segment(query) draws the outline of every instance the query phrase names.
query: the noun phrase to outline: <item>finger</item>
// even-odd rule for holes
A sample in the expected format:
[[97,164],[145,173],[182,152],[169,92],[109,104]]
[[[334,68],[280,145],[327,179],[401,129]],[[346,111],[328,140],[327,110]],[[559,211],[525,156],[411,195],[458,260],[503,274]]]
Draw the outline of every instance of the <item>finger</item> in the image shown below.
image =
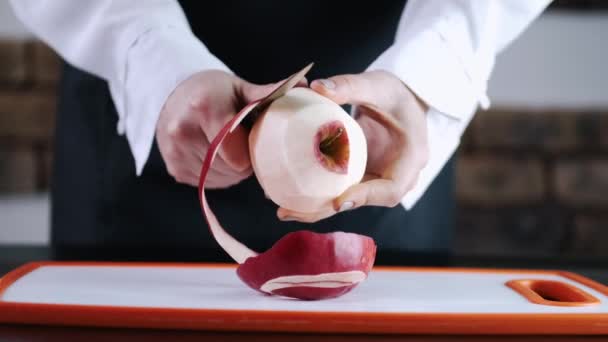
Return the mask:
[[194,186],[198,186],[198,179],[202,165],[202,162],[197,158],[195,154],[191,153],[189,149],[185,151],[178,148],[166,159],[167,168],[170,175],[179,183],[186,184]]
[[[238,184],[249,177],[248,175],[232,176],[227,176],[216,171],[209,169],[205,183],[205,188],[214,189],[222,189],[230,187]],[[199,178],[198,174],[194,182],[196,186],[198,186]]]
[[[239,126],[231,133],[226,136],[218,152],[218,156],[228,165],[230,169],[240,172],[245,171],[251,168],[248,144],[248,134],[244,128]],[[224,125],[231,119],[234,114],[223,113],[218,117],[213,118],[207,122],[202,122],[201,127],[209,141],[213,140]]]
[[393,138],[399,140],[393,141],[397,144],[404,143],[407,136],[406,132],[398,120],[391,115],[388,114],[376,106],[371,104],[368,104],[357,107],[356,114],[359,118],[364,120],[363,118],[365,117],[374,121],[386,130],[391,136]]
[[170,171],[170,174],[176,182],[180,184],[184,184],[192,186],[198,186],[198,176],[190,170],[188,169],[182,168],[178,168],[178,169]]
[[204,136],[203,132],[199,130],[199,136],[196,138],[189,138],[184,141],[180,144],[182,157],[181,162],[187,166],[187,169],[195,175],[200,174],[204,157],[209,145]]
[[358,208],[362,206],[374,206],[393,207],[399,204],[405,194],[406,190],[398,187],[393,180],[380,178],[353,185],[337,198],[334,201],[334,210],[341,211]]
[[387,169],[385,169],[379,178],[366,180],[358,184],[352,186],[334,200],[334,209],[340,211],[346,209],[356,208],[367,205],[372,206],[376,206],[393,207],[399,204],[403,198],[416,184],[420,172],[424,166],[424,163],[418,155],[420,154],[412,149],[407,148],[396,156],[397,157]]
[[177,145],[173,143],[163,156],[167,171],[178,183],[194,185],[197,183],[195,180],[197,172],[197,165],[201,164],[194,154],[190,153],[189,149],[184,151],[183,144]]
[[245,177],[251,174],[253,170],[251,167],[247,169],[240,171],[236,170],[231,167],[218,155],[214,160],[213,164],[210,169],[216,170],[219,173],[226,176],[231,177]]
[[[249,170],[251,167],[248,145],[248,132],[241,126],[239,126],[227,136],[223,142],[218,154],[231,168],[240,173]],[[275,89],[283,83],[281,82],[274,84],[256,85],[243,80],[239,80],[236,86],[244,102],[249,103],[264,97],[271,93]],[[211,140],[223,126],[234,114],[231,114],[224,119],[218,122],[225,122],[219,126],[213,123],[204,125],[203,129],[207,135]],[[308,83],[305,78],[297,83],[300,85]]]
[[229,174],[225,174],[218,170],[214,170],[221,176],[221,180],[222,184],[231,185],[237,184],[238,183],[251,176],[253,172],[251,169],[249,171],[238,173]]
[[[225,188],[236,184],[249,177],[252,173],[252,169],[250,169],[238,172],[227,166],[221,158],[217,157],[214,161],[212,166],[208,171],[206,183],[206,187],[213,188]],[[192,173],[196,175],[196,184],[198,184],[198,179],[200,175],[202,163],[193,169],[189,169]]]
[[229,134],[222,143],[219,153],[220,157],[234,170],[238,172],[246,171],[251,168],[248,144],[248,133],[244,127],[238,126],[233,132]]
[[281,207],[277,211],[277,216],[280,220],[285,221],[297,221],[307,223],[313,223],[329,217],[337,213],[332,207],[330,207],[324,210],[318,212],[310,213],[305,213],[294,211]]
[[165,156],[168,162],[170,162],[173,169],[185,170],[195,175],[200,173],[204,156],[209,146],[209,142],[200,126],[195,124],[192,125],[180,123],[177,119],[166,126],[166,133],[170,138],[169,148]]
[[[197,186],[202,166],[202,159],[198,151],[204,150],[204,148],[196,147],[189,144],[179,144],[166,160],[169,174],[174,178],[177,183]],[[227,176],[211,168],[208,172],[209,183],[212,184],[215,180]]]
[[[215,158],[211,166],[211,170],[216,170],[219,174],[230,177],[245,177],[252,173],[252,168],[250,167],[244,170],[236,170],[232,167],[218,154]],[[206,142],[201,145],[199,140],[196,147],[194,144],[189,145],[188,151],[183,154],[191,155],[190,161],[190,165],[193,165],[192,171],[200,174],[201,169],[204,158],[209,146]]]
[[338,211],[357,208],[363,206],[376,206],[393,207],[399,204],[403,198],[416,184],[420,171],[423,167],[422,163],[417,160],[418,158],[414,153],[410,153],[406,150],[395,160],[393,164],[386,169],[380,178],[372,179],[356,184],[350,187],[343,193],[334,200],[334,209]]
[[[218,169],[214,166],[208,170],[206,181],[206,187],[213,188],[225,188],[239,183],[250,176],[252,173],[252,169],[248,172],[234,173],[234,171],[227,171],[227,169]],[[214,159],[214,164],[220,160],[219,158]],[[200,169],[199,171],[196,177],[200,177]]]
[[378,102],[378,94],[383,92],[379,87],[374,87],[374,83],[367,73],[362,74],[347,74],[335,76],[325,79],[314,80],[311,84],[311,88],[322,95],[329,98],[340,105],[348,103],[353,104],[369,104]]
[[213,188],[227,188],[236,185],[248,177],[246,176],[226,176],[215,172],[213,173],[210,172],[207,179],[206,187]]
[[217,173],[213,175],[210,174],[209,177],[210,182],[209,185],[214,188],[227,188],[237,184],[241,182],[247,178],[247,176],[227,176]]

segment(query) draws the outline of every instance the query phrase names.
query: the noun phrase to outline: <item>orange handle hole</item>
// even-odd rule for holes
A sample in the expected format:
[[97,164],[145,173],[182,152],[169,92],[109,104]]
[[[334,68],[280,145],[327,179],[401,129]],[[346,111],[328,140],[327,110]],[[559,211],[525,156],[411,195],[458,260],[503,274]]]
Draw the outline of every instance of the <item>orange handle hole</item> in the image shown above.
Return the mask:
[[529,301],[536,304],[559,306],[586,306],[599,304],[600,300],[579,288],[563,282],[551,280],[520,279],[508,281],[506,285],[522,295]]

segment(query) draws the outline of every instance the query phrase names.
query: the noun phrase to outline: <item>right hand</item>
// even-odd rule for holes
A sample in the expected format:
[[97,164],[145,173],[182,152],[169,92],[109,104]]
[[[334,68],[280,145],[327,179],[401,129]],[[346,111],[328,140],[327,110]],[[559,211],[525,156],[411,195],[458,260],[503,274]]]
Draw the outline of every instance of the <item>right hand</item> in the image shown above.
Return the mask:
[[[248,103],[268,95],[276,85],[255,85],[235,76],[219,70],[210,70],[197,73],[180,83],[168,98],[160,114],[156,130],[156,137],[160,152],[170,174],[177,182],[197,186],[204,157],[211,141],[225,124]],[[236,184],[251,175],[252,171],[249,155],[248,140],[248,131],[239,126],[233,133],[227,136],[211,167],[206,184],[206,188],[225,188]]]

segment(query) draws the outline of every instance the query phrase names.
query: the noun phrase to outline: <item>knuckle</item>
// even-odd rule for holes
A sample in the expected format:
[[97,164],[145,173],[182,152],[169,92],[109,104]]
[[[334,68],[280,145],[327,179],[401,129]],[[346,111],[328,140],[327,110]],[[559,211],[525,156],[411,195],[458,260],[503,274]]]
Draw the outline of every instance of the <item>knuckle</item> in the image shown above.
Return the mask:
[[429,150],[426,146],[422,148],[421,149],[417,155],[416,159],[416,163],[419,168],[421,169],[425,167],[428,164],[429,160]]
[[167,170],[168,174],[177,182],[180,183],[187,183],[189,182],[189,178],[188,173],[179,168],[175,163],[171,162],[167,164]]
[[175,176],[174,175],[175,180],[179,183],[186,184],[189,182],[189,178],[185,173],[181,172],[177,172]]
[[171,140],[178,140],[184,137],[185,137],[186,129],[184,122],[180,120],[174,120],[168,125],[167,130],[167,134]]
[[177,179],[178,172],[177,171],[175,167],[172,163],[168,163],[167,166],[167,171],[169,175],[175,179]]
[[347,75],[343,75],[340,79],[340,83],[341,82],[343,87],[345,87],[348,91],[352,91],[356,90],[357,87],[356,84],[357,83],[354,75],[349,75],[351,74]]
[[200,94],[197,96],[188,103],[188,107],[189,111],[194,112],[200,112],[205,113],[209,111],[210,107],[210,102],[211,102],[207,94]]
[[244,180],[250,177],[253,173],[253,169],[250,167],[244,170],[245,171],[240,171],[237,176],[239,180],[239,181]]
[[180,153],[179,150],[175,144],[169,144],[164,148],[167,159],[177,159],[180,157]]
[[396,206],[401,202],[403,195],[401,191],[397,190],[391,190],[393,191],[388,192],[386,198],[386,204],[391,207],[395,207]]

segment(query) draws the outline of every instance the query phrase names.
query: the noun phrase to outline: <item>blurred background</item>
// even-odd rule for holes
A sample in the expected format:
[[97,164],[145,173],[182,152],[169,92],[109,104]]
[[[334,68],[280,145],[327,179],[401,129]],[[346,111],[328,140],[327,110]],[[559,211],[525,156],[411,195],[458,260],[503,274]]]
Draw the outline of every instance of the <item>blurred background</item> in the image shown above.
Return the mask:
[[[499,58],[489,86],[492,109],[486,112],[479,112],[467,131],[457,155],[456,173],[458,214],[454,253],[465,256],[552,256],[569,258],[607,257],[608,250],[608,3],[601,1],[557,1],[513,44]],[[57,82],[60,76],[59,61],[56,55],[43,44],[35,40],[15,18],[6,0],[0,0],[0,244],[44,245],[49,241],[49,196],[52,165]]]

